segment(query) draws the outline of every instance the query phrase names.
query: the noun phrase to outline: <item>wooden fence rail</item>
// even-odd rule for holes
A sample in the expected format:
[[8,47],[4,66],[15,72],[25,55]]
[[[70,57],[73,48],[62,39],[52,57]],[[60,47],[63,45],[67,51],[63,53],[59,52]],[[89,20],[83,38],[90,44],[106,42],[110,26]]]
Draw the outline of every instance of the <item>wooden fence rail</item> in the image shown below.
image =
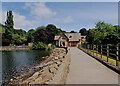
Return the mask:
[[88,53],[97,57],[101,57],[99,58],[106,60],[108,62],[114,62],[114,65],[119,66],[120,66],[120,45],[118,44],[113,46],[108,44],[109,45],[94,45],[86,44],[88,45],[85,44],[83,45],[79,45],[78,47]]

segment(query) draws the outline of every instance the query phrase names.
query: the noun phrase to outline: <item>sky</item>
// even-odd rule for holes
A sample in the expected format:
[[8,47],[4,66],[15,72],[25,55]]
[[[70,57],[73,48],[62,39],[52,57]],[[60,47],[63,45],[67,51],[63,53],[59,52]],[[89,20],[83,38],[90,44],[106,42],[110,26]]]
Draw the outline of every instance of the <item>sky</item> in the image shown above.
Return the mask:
[[23,29],[27,31],[31,29],[35,29],[40,26],[46,26],[49,24],[53,24],[62,29],[62,30],[69,31],[73,30],[78,32],[81,28],[85,28],[89,29],[90,28],[94,28],[95,24],[99,21],[103,21],[110,24],[115,25],[119,24],[118,23],[118,2],[2,2],[2,23],[3,25],[6,19],[6,12],[12,9],[14,18],[14,24],[15,22],[14,28],[19,29]]

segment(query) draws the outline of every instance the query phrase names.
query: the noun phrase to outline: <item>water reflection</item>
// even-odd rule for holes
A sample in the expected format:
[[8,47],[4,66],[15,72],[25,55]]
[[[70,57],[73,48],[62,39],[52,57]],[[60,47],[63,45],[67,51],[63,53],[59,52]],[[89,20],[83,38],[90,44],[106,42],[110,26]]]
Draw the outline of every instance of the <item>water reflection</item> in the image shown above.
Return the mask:
[[28,67],[30,68],[32,65],[35,65],[41,62],[41,57],[48,55],[49,53],[48,51],[40,50],[42,51],[38,50],[32,50],[30,51],[3,51],[2,54],[2,65],[3,69],[2,70],[2,74],[3,82],[8,82],[8,81],[12,76],[16,76],[20,74],[21,74],[21,68],[24,68],[24,71],[22,72],[27,71]]

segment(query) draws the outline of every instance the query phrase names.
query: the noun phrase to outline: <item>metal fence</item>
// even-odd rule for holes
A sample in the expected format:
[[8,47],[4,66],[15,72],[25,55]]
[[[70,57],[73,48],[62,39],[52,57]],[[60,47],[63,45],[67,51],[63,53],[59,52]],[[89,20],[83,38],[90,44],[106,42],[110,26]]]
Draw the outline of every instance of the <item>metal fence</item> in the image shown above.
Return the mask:
[[120,66],[120,45],[119,44],[117,45],[108,45],[110,44],[106,45],[95,45],[85,44],[83,45],[79,45],[78,47],[88,53],[95,56],[100,58],[115,65],[118,66]]

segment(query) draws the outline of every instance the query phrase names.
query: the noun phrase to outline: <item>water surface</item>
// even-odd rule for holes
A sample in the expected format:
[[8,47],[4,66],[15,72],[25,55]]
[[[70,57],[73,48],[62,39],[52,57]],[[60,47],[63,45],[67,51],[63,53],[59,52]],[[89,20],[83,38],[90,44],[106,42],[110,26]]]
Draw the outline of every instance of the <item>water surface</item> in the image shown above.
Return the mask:
[[[3,83],[6,82],[8,82],[9,79],[13,77],[11,76],[16,76],[20,75],[20,74],[25,72],[28,71],[28,67],[30,69],[32,69],[33,64],[34,65],[38,65],[37,64],[41,63],[41,59],[42,61],[41,57],[46,56],[49,54],[49,51],[41,50],[31,50],[25,51],[27,50],[24,50],[20,51],[2,51],[2,75]],[[23,68],[24,70],[24,71],[22,70]]]

